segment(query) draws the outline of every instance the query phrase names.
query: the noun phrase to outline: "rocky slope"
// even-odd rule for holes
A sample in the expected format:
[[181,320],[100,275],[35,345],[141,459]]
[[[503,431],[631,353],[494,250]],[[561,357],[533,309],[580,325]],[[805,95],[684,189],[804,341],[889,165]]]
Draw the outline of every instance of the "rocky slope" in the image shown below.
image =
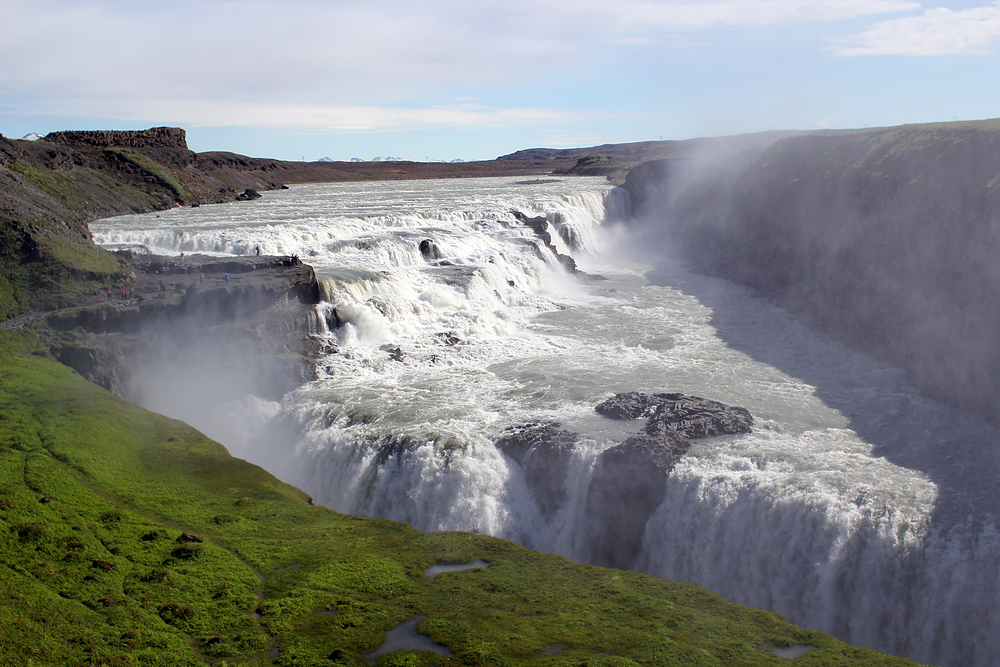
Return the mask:
[[312,269],[293,258],[261,257],[215,258],[195,255],[182,258],[136,255],[128,260],[132,271],[129,281],[95,297],[94,304],[57,311],[41,318],[50,331],[47,340],[52,355],[91,381],[128,400],[146,405],[149,391],[204,394],[200,400],[215,405],[251,395],[275,401],[300,384],[316,377],[315,357],[323,343],[310,332],[318,327],[316,305],[320,299],[320,287]]
[[119,396],[139,401],[151,378],[162,385],[165,369],[199,378],[201,386],[211,387],[216,401],[248,394],[275,399],[316,374],[313,359],[318,344],[309,334],[321,292],[311,268],[291,258],[234,258],[224,261],[205,257],[163,258],[100,250],[93,244],[87,225],[93,219],[111,215],[233,200],[242,192],[283,187],[275,162],[219,153],[198,155],[187,148],[183,129],[157,128],[140,132],[58,132],[36,142],[0,140],[0,321],[21,315],[3,327],[42,323],[47,353]]
[[625,185],[632,195],[636,229],[707,272],[750,285],[809,324],[847,344],[903,368],[921,391],[1000,423],[1000,348],[995,344],[1000,325],[1000,143],[1000,120],[896,127],[783,138],[753,159],[686,159],[653,161],[631,171]]

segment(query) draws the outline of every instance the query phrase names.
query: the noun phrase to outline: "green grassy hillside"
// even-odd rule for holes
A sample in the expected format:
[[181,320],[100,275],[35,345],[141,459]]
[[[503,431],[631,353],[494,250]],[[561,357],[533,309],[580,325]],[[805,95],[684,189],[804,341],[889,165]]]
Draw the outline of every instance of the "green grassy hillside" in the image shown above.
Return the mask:
[[[774,614],[735,606],[696,585],[679,585],[649,576],[577,564],[496,538],[460,533],[423,533],[396,522],[346,516],[312,505],[304,494],[229,453],[190,427],[119,400],[55,362],[22,352],[32,349],[30,333],[0,339],[0,665],[194,665],[199,664],[362,665],[392,627],[423,614],[418,630],[455,652],[449,658],[425,651],[402,651],[380,658],[379,665],[789,665],[762,647],[807,644],[817,648],[794,660],[797,665],[905,665],[911,662],[846,645],[820,633],[796,628]],[[429,581],[423,571],[434,563],[465,563],[478,559],[490,562],[489,568],[442,574]]]

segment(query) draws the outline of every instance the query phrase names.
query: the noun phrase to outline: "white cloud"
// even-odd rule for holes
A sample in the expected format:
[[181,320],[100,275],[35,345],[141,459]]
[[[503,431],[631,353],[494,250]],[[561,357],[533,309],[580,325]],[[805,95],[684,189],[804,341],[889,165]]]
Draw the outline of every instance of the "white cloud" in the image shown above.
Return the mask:
[[705,30],[719,27],[743,25],[756,26],[816,21],[828,21],[915,10],[920,8],[920,3],[907,0],[708,0],[704,1],[672,0],[653,2],[630,0],[611,2],[607,0],[572,1],[560,5],[567,16],[589,14],[607,25],[642,32],[653,30]]
[[[587,119],[584,114],[541,108],[494,108],[476,104],[459,104],[422,107],[397,107],[362,105],[306,105],[241,102],[218,103],[204,100],[152,99],[133,100],[123,99],[109,101],[102,99],[65,99],[49,108],[46,113],[55,117],[101,117],[113,109],[111,118],[127,122],[141,122],[150,118],[162,118],[163,122],[190,127],[249,127],[329,133],[365,131],[395,131],[478,127],[485,126],[500,127],[523,124],[576,122]],[[10,111],[17,112],[16,105],[7,105]]]
[[897,55],[916,56],[977,55],[993,53],[997,42],[1000,38],[1000,1],[989,5],[961,10],[942,8],[928,9],[923,15],[906,17],[878,22],[863,32],[833,41],[833,52],[839,55]]
[[332,2],[316,0],[144,0],[4,0],[4,35],[0,43],[0,94],[9,96],[40,91],[55,95],[119,98],[161,97],[303,101],[342,104],[390,105],[428,95],[431,86],[521,85],[528,80],[539,81],[589,59],[601,62],[603,49],[677,42],[678,36],[729,26],[755,26],[835,20],[918,9],[920,4],[907,0],[468,0]]
[[[736,50],[731,34],[712,31],[744,26],[767,38],[766,27],[807,26],[813,31],[831,23],[921,10],[912,0],[475,0],[365,0],[2,0],[4,28],[0,46],[0,109],[4,114],[179,124],[192,127],[239,126],[339,132],[449,127],[548,126],[594,119],[594,115],[555,110],[561,103],[572,109],[611,107],[614,94],[631,93],[632,104],[665,99],[674,84],[669,59],[681,50],[725,60]],[[889,39],[855,39],[841,44],[838,52],[869,52]],[[873,25],[872,33],[918,20],[937,19],[934,12]],[[629,90],[623,80],[644,78],[641,91]],[[489,105],[441,103],[471,97]],[[994,36],[965,41],[988,49]],[[634,51],[645,46],[652,57]],[[949,14],[972,17],[966,10]]]

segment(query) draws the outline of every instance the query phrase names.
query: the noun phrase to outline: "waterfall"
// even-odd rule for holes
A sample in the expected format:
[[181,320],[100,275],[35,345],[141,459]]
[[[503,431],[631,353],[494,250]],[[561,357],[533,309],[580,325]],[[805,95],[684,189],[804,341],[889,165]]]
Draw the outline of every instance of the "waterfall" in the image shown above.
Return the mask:
[[[205,251],[236,254],[260,245],[263,253],[296,254],[315,267],[326,301],[317,308],[316,332],[330,343],[319,361],[320,378],[273,403],[250,398],[230,407],[234,424],[254,424],[217,435],[230,451],[264,467],[337,511],[406,521],[420,529],[484,532],[580,560],[587,559],[588,493],[598,455],[640,429],[642,424],[614,422],[595,413],[593,406],[618,391],[681,392],[748,408],[756,419],[754,433],[697,441],[667,477],[664,500],[648,519],[635,569],[680,581],[695,581],[737,603],[778,611],[791,621],[843,639],[939,665],[1000,666],[1000,538],[997,533],[998,429],[918,395],[901,373],[842,347],[803,327],[744,287],[689,272],[661,257],[643,257],[644,248],[612,221],[623,218],[627,195],[596,178],[524,186],[508,178],[458,181],[301,185],[251,202],[110,219],[92,225],[100,243],[144,243],[157,252]],[[574,439],[557,484],[558,507],[546,509],[519,465],[495,445],[507,428],[554,423]],[[552,247],[520,219],[543,219]],[[584,273],[569,272],[556,253],[572,256]]]

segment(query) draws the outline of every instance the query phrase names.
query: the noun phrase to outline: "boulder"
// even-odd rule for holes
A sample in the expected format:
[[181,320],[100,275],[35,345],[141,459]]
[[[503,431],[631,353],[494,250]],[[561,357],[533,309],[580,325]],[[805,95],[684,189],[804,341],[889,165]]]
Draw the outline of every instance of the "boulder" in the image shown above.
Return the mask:
[[237,195],[235,198],[236,201],[248,201],[258,199],[262,196],[257,190],[248,187],[245,191]]
[[426,260],[434,260],[441,259],[442,256],[439,249],[434,241],[430,239],[423,239],[419,245],[419,250],[422,256]]

